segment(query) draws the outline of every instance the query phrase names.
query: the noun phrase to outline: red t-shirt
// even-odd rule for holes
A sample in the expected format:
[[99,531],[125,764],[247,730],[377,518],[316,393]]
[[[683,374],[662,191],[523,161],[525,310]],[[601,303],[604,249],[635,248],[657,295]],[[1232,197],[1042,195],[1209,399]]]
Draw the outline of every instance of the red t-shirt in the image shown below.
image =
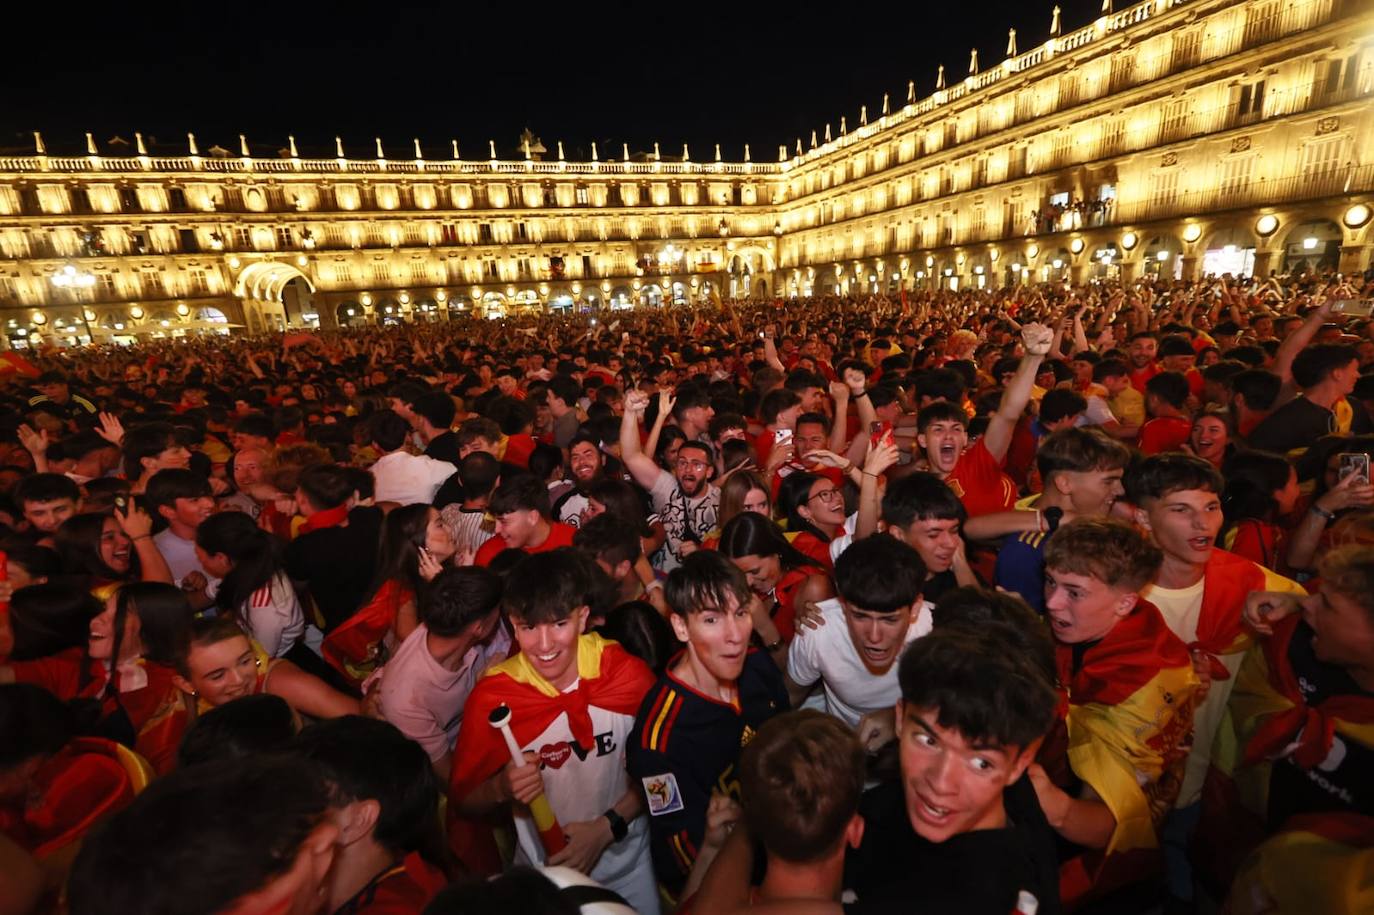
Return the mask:
[[1152,455],[1168,451],[1180,450],[1182,446],[1189,438],[1192,426],[1191,421],[1184,417],[1157,417],[1147,421],[1140,429],[1140,449],[1146,455]]
[[411,852],[401,864],[361,891],[352,901],[357,907],[350,909],[357,915],[412,915],[421,911],[448,882],[443,872],[426,862],[417,853]]
[[1138,371],[1134,370],[1129,373],[1129,380],[1133,387],[1142,394],[1145,392],[1145,387],[1148,381],[1162,371],[1157,364],[1152,364],[1144,369]]
[[955,467],[945,481],[963,503],[970,517],[1012,509],[1015,503],[1017,494],[1016,485],[1001,469],[999,464],[981,439],[960,455]]
[[[559,522],[550,522],[550,533],[543,543],[537,546],[521,547],[522,551],[528,554],[540,553],[572,545],[575,527]],[[499,535],[488,539],[477,552],[474,564],[480,567],[486,567],[499,553],[508,548],[505,539]]]

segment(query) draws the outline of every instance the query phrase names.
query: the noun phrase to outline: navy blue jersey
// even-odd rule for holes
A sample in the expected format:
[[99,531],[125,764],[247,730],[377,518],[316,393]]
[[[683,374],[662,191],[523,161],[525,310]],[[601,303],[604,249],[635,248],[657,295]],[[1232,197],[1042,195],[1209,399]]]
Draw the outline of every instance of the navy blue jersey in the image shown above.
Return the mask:
[[1037,613],[1044,614],[1044,543],[1048,535],[1044,533],[1027,532],[1005,538],[998,552],[995,569],[995,584],[1006,591],[1020,595]]
[[741,749],[751,741],[759,725],[789,708],[782,675],[766,651],[750,650],[737,684],[739,707],[702,695],[672,675],[671,665],[645,697],[628,740],[627,765],[630,775],[644,790],[649,819],[652,852],[657,878],[674,892],[680,888],[694,862],[703,837],[707,809],[712,793],[720,792],[739,800],[737,764]]

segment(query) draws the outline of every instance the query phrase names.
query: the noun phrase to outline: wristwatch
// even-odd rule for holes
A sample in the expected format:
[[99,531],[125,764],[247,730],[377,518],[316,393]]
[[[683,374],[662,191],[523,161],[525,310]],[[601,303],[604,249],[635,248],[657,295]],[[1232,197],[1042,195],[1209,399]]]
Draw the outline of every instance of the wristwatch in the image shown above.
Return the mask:
[[612,808],[606,811],[603,815],[608,821],[612,832],[613,842],[618,842],[624,839],[628,834],[628,824],[626,820]]

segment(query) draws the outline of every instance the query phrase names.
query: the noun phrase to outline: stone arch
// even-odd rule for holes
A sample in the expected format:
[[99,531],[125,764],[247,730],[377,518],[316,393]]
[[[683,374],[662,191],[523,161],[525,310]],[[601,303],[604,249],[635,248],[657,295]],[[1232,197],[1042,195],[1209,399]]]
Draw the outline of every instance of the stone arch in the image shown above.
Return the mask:
[[294,279],[302,279],[311,292],[316,292],[315,284],[307,275],[293,265],[274,261],[263,261],[248,264],[239,275],[234,294],[256,301],[276,302],[280,300],[280,296],[287,283]]
[[1306,270],[1317,271],[1328,268],[1335,269],[1340,260],[1340,251],[1345,235],[1343,227],[1336,221],[1324,215],[1299,222],[1295,221],[1287,231],[1281,230],[1283,259],[1279,269],[1286,273]]

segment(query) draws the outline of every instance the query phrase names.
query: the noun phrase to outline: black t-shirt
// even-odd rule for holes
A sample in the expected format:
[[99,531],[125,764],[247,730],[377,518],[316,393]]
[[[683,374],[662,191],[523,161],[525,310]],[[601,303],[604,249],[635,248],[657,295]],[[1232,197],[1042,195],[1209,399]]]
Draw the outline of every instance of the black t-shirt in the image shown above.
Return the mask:
[[449,463],[457,467],[461,462],[457,435],[450,431],[446,431],[432,439],[424,452],[426,456]]
[[921,596],[923,600],[933,603],[938,602],[943,595],[948,591],[958,587],[958,581],[952,569],[948,569],[927,578],[923,586]]
[[[1270,451],[1282,454],[1294,449],[1307,447],[1322,437],[1336,432],[1334,413],[1301,396],[1276,409],[1253,430],[1247,440],[1247,444],[1254,449]],[[1346,399],[1352,409],[1351,434],[1364,434],[1374,431],[1369,418],[1362,405]],[[1302,467],[1304,479],[1313,476],[1312,468]]]
[[300,535],[287,546],[286,569],[293,581],[305,582],[325,622],[327,632],[353,616],[373,581],[383,513],[375,507],[358,507],[349,512],[347,525],[324,528]]
[[[1268,815],[1270,828],[1278,829],[1291,815],[1320,812],[1352,812],[1374,817],[1374,749],[1351,741],[1337,734],[1327,758],[1314,770],[1303,769],[1289,756],[1274,762],[1270,781]],[[1369,696],[1344,669],[1322,662],[1316,657],[1312,645],[1313,630],[1303,621],[1296,626],[1288,647],[1287,657],[1306,704],[1311,708],[1337,696]]]
[[865,793],[859,808],[865,822],[862,844],[848,853],[845,865],[845,889],[853,891],[858,899],[844,908],[853,915],[920,912],[924,915],[1008,915],[1015,910],[1020,891],[1030,891],[1039,902],[1039,915],[1059,915],[1060,907],[1054,832],[1046,820],[1028,777],[1024,776],[1003,792],[1008,824],[1005,828],[967,832],[940,843],[929,842],[914,831],[908,818],[902,787],[898,782],[885,783]]

